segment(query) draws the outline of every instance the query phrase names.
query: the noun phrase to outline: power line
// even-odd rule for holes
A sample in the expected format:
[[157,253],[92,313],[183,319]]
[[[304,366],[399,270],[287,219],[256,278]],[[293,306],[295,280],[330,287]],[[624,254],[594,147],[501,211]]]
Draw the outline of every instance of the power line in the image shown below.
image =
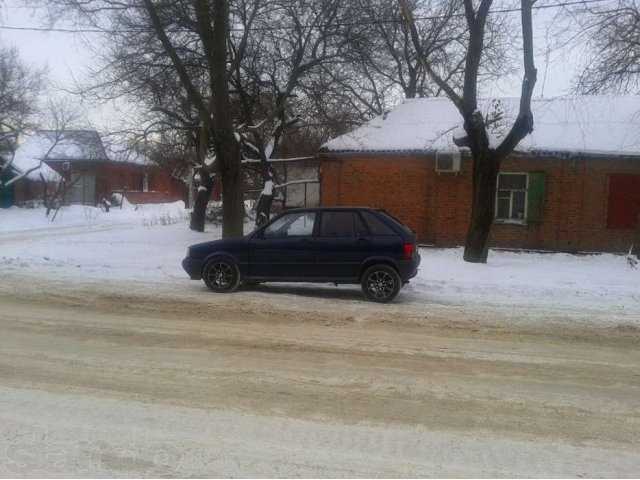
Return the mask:
[[[67,33],[77,34],[90,33],[133,33],[150,32],[154,30],[144,28],[138,29],[111,29],[89,28],[68,28],[46,27],[26,27],[18,26],[0,25],[0,30],[42,32]],[[576,0],[563,3],[533,6],[532,10],[539,10],[576,5],[580,5],[606,2],[610,0]],[[389,19],[387,20],[379,20],[337,23],[333,26],[340,27],[344,27],[383,23],[401,23],[401,19]],[[461,13],[461,14],[415,17],[416,21],[433,20],[467,16]],[[275,26],[272,27],[265,26],[261,27],[252,27],[250,31],[287,31],[292,30],[292,27]],[[520,12],[521,8],[507,8],[503,9],[491,10],[490,13],[509,13]],[[318,25],[310,24],[308,25],[301,25],[302,28],[311,28]],[[231,28],[230,31],[244,31],[244,28]]]

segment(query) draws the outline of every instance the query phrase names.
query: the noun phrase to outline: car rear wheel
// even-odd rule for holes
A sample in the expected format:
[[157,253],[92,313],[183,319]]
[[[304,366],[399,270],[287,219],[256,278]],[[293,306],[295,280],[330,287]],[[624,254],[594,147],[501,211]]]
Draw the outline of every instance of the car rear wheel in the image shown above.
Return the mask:
[[210,260],[205,266],[203,272],[203,279],[208,288],[215,292],[222,293],[229,293],[235,291],[238,287],[240,283],[240,273],[236,263],[227,258],[221,257],[217,257]]
[[362,277],[361,283],[362,289],[366,297],[370,300],[381,303],[386,303],[394,299],[398,294],[402,284],[400,277],[395,269],[387,265],[375,265],[367,269]]

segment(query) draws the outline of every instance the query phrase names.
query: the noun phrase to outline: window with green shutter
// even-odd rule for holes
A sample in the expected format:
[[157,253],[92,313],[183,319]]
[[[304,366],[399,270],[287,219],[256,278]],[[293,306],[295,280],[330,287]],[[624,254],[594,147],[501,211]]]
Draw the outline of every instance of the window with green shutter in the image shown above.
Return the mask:
[[538,224],[542,222],[544,206],[546,186],[545,175],[544,173],[529,173],[527,211],[527,222],[533,224]]
[[495,218],[497,222],[523,224],[537,224],[541,222],[544,208],[545,186],[545,173],[512,173],[499,173],[496,196],[496,207]]

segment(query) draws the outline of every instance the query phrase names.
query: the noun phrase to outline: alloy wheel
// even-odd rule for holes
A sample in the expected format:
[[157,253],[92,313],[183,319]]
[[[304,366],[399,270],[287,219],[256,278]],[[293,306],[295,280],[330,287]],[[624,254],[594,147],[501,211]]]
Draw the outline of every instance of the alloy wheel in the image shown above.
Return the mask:
[[367,288],[369,292],[373,297],[381,299],[387,298],[393,293],[395,286],[393,277],[388,272],[382,271],[375,271],[367,278]]
[[209,282],[217,288],[221,289],[225,289],[229,287],[233,279],[233,271],[231,267],[226,263],[222,262],[218,262],[213,264],[207,273]]

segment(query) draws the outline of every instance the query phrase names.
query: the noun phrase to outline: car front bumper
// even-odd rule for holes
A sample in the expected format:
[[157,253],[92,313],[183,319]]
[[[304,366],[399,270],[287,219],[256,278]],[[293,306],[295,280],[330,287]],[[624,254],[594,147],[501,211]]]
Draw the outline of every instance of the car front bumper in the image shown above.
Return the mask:
[[202,259],[190,257],[183,258],[182,264],[183,268],[192,280],[200,280],[202,277]]

